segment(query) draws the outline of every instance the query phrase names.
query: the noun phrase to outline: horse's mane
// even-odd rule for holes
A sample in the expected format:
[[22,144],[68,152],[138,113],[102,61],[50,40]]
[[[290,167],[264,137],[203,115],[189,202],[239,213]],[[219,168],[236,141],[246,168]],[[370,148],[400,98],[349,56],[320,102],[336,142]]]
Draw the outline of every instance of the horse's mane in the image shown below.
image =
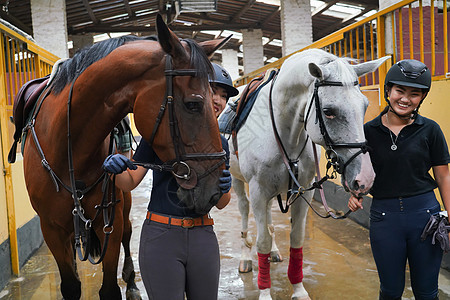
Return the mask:
[[[113,38],[97,43],[89,47],[84,48],[77,52],[72,58],[65,61],[59,66],[59,69],[52,84],[52,89],[55,94],[60,93],[64,88],[66,86],[71,83],[85,70],[91,65],[110,54],[112,51],[128,42],[139,40],[149,40],[156,41],[158,40],[156,36],[139,37],[132,35],[120,36],[122,37]],[[213,69],[209,60],[202,48],[194,41],[189,39],[181,40],[187,43],[191,50],[190,66],[195,68],[199,71],[198,76],[205,78],[213,75]]]
[[340,78],[337,80],[341,82],[346,86],[353,86],[355,81],[356,74],[353,70],[349,65],[352,62],[356,62],[356,60],[351,58],[345,57],[340,58],[330,53],[324,51],[320,51],[325,55],[321,59],[319,64],[324,66],[329,64],[334,63],[337,68],[336,72],[333,72],[333,74],[339,74]]
[[201,78],[213,78],[214,72],[212,65],[208,57],[201,47],[193,40],[189,39],[182,39],[182,41],[186,42],[191,49],[190,62],[190,67],[195,68],[198,72],[197,76]]
[[141,37],[131,35],[123,36],[102,41],[91,46],[81,49],[70,59],[61,64],[52,85],[53,93],[58,94],[63,90],[65,86],[71,83],[85,70],[91,65],[110,54],[112,51],[128,42],[138,40],[157,40],[155,36]]
[[357,78],[356,74],[353,68],[349,67],[350,62],[354,62],[357,60],[350,58],[345,57],[343,58],[338,58],[335,60],[337,68],[338,68],[338,74],[340,74],[341,78],[342,79],[340,79],[344,86],[353,86],[355,81],[355,77]]

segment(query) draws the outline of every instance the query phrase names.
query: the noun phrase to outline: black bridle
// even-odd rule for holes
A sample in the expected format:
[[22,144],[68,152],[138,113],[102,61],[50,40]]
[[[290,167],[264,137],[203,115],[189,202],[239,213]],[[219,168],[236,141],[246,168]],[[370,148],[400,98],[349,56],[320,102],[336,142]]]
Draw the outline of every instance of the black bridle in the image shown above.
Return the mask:
[[[213,153],[186,153],[182,140],[175,112],[174,104],[173,79],[176,76],[198,76],[198,71],[194,69],[173,69],[172,62],[172,56],[166,55],[165,69],[166,85],[166,94],[160,108],[149,142],[151,148],[158,130],[167,107],[169,118],[170,132],[175,153],[175,159],[161,164],[157,164],[134,162],[135,165],[143,166],[143,167],[160,171],[169,171],[178,179],[181,186],[186,189],[191,189],[196,186],[197,181],[213,172],[225,162],[226,152],[224,151]],[[185,162],[191,160],[221,160],[203,173],[197,176],[196,172]]]
[[[286,205],[283,207],[281,196],[277,195],[279,205],[280,209],[283,213],[287,213],[290,206],[300,195],[317,215],[323,218],[333,217],[335,219],[339,219],[346,218],[351,211],[350,210],[342,216],[336,216],[329,208],[323,196],[322,201],[324,206],[327,211],[328,215],[324,216],[317,212],[315,208],[304,198],[303,194],[307,191],[315,189],[322,189],[322,185],[326,180],[336,178],[336,172],[345,176],[345,168],[360,154],[365,154],[368,150],[367,142],[361,143],[334,143],[329,134],[324,123],[318,92],[318,88],[322,86],[344,86],[342,82],[328,81],[322,81],[316,80],[313,95],[304,120],[304,127],[306,131],[307,120],[311,111],[313,102],[315,104],[316,112],[316,124],[319,123],[320,132],[325,141],[326,147],[327,171],[325,176],[315,182],[308,188],[301,186],[297,180],[298,170],[298,159],[305,148],[308,141],[308,135],[303,147],[298,156],[295,160],[289,158],[289,156],[281,140],[275,123],[272,99],[272,91],[278,72],[273,79],[269,93],[269,105],[273,131],[285,165],[289,174],[289,189],[287,193]],[[345,162],[334,149],[338,148],[359,148],[360,150],[353,155]],[[316,163],[318,161],[316,152],[314,147],[314,152]],[[358,85],[358,81],[354,81],[354,86]],[[318,165],[316,167],[318,173],[319,172]],[[331,168],[334,169],[328,174]]]
[[[305,130],[307,122],[313,103],[315,104],[316,114],[316,124],[319,123],[320,132],[324,139],[325,143],[327,149],[325,153],[328,162],[327,166],[327,170],[333,166],[334,170],[338,173],[344,176],[346,167],[355,159],[358,155],[366,153],[368,150],[367,142],[357,143],[335,143],[331,138],[326,128],[324,120],[322,115],[322,111],[319,99],[318,91],[319,87],[326,86],[344,86],[342,82],[331,81],[321,80],[316,80],[313,94],[312,99],[308,108],[304,123],[305,123]],[[335,149],[339,148],[359,148],[360,150],[354,154],[345,162],[338,154]],[[354,86],[359,85],[358,81],[354,81]]]

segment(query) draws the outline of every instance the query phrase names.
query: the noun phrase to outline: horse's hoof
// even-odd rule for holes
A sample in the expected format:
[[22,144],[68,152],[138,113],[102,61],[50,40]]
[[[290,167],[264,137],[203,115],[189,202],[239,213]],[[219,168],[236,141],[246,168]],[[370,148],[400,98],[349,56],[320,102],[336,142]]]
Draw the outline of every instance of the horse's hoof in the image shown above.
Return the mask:
[[126,300],[142,300],[139,289],[130,289],[126,291]]
[[283,260],[282,256],[281,255],[278,251],[272,251],[270,254],[270,261],[273,262],[282,262]]
[[272,298],[270,294],[270,288],[266,288],[268,289],[264,289],[260,290],[259,300],[272,300]]
[[250,260],[241,260],[239,266],[239,273],[247,273],[252,271],[252,261]]
[[292,297],[291,300],[310,300],[312,299],[308,296],[304,296],[306,297]]

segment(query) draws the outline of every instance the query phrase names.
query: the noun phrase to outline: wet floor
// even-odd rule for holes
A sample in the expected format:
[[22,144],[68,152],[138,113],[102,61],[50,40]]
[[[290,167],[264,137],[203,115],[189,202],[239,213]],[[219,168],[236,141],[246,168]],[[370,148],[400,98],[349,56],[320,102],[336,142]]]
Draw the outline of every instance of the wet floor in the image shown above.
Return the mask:
[[[312,300],[331,299],[377,299],[378,291],[378,277],[371,254],[367,230],[350,220],[321,219],[310,211],[307,221],[307,231],[304,249],[304,285]],[[211,213],[215,221],[215,229],[219,242],[221,254],[221,274],[219,292],[219,300],[247,299],[252,300],[258,299],[257,276],[257,252],[253,248],[253,272],[241,275],[238,270],[241,243],[240,238],[240,218],[234,194],[231,203],[221,211],[214,209]],[[45,243],[21,270],[21,277],[12,280],[0,293],[0,300],[44,300],[63,299],[59,290],[60,279],[55,262]],[[141,292],[143,299],[148,299],[140,277],[139,267],[137,263],[137,253],[141,224],[145,215],[151,184],[151,177],[146,177],[144,181],[133,193],[133,203],[131,218],[133,224],[132,251],[133,260],[135,265],[137,285]],[[78,270],[82,283],[82,299],[97,299],[102,277],[101,267],[78,261]],[[286,261],[271,264],[272,285],[271,294],[274,300],[290,299],[292,289],[286,275],[288,265]],[[273,206],[273,218],[276,230],[276,241],[283,257],[288,259],[289,247],[289,217],[279,211],[278,206]],[[450,300],[450,274],[442,269],[440,279],[440,300]],[[248,229],[253,233],[253,241],[257,240],[253,215]],[[402,299],[414,299],[408,283]],[[124,300],[126,284],[119,277],[119,285],[121,286]],[[123,253],[119,265],[120,274],[122,269]]]

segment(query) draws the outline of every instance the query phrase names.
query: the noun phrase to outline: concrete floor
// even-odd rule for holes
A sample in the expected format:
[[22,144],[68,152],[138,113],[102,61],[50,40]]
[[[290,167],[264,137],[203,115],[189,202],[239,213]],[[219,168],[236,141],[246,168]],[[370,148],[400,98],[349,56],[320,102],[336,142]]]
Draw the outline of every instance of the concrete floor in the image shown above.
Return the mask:
[[[378,291],[378,277],[370,250],[368,231],[350,220],[321,219],[310,211],[307,221],[307,231],[304,249],[304,284],[312,299],[377,299]],[[241,244],[240,237],[240,219],[235,196],[233,196],[230,205],[221,211],[214,209],[211,213],[215,221],[215,230],[219,240],[221,255],[221,275],[219,293],[219,299],[224,300],[244,299],[253,300],[258,299],[257,276],[257,252],[253,248],[253,272],[239,275],[238,268]],[[62,299],[59,289],[60,280],[55,262],[45,243],[21,270],[21,276],[11,281],[0,293],[0,300],[45,300]],[[140,277],[137,254],[141,224],[145,215],[151,184],[151,178],[147,176],[144,182],[133,193],[133,205],[131,216],[134,230],[132,241],[133,260],[135,264],[137,284],[143,299],[148,299]],[[79,262],[78,269],[82,283],[83,299],[97,299],[102,276],[101,267],[92,265],[87,262]],[[287,259],[283,262],[271,264],[272,285],[271,294],[274,300],[290,299],[292,289],[287,278]],[[281,213],[275,204],[273,210],[273,218],[276,225],[276,241],[283,257],[288,259],[289,243],[289,217]],[[450,274],[442,269],[440,279],[440,300],[450,299]],[[402,299],[414,299],[408,283]],[[251,215],[250,229],[254,242],[256,238],[255,223]],[[119,282],[125,299],[125,284],[120,277]],[[119,266],[122,270],[122,260]]]

